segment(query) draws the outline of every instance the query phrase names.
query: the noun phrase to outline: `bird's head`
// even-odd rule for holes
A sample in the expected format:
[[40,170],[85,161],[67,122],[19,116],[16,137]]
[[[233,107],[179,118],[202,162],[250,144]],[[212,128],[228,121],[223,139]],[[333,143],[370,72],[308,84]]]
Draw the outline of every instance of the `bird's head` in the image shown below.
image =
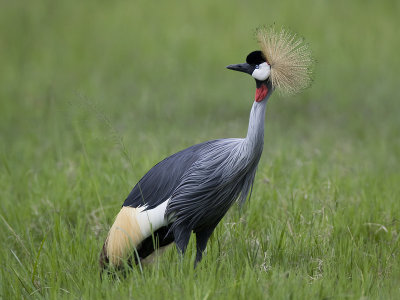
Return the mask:
[[270,94],[273,90],[271,82],[269,79],[271,72],[271,67],[263,55],[262,51],[254,51],[247,55],[246,63],[238,64],[228,65],[227,68],[233,70],[246,73],[252,76],[256,81],[257,88],[256,92],[255,101],[260,102],[265,99],[266,99],[268,94]]
[[268,27],[263,26],[256,30],[256,37],[260,45],[261,51],[254,51],[249,54],[246,59],[246,63],[230,65],[226,68],[233,70],[243,72],[252,76],[256,81],[257,86],[256,97],[255,101],[260,102],[269,97],[273,90],[277,89],[283,94],[295,94],[308,87],[311,83],[312,68],[314,62],[312,58],[310,49],[303,39],[283,28],[277,30],[274,26]]

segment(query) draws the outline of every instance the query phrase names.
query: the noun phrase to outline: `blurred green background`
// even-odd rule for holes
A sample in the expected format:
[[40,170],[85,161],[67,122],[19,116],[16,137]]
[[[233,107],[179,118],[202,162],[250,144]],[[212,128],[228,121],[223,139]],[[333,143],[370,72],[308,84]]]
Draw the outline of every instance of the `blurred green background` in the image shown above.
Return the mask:
[[[117,290],[97,280],[97,256],[113,217],[136,181],[161,158],[198,142],[223,137],[243,137],[247,131],[248,116],[254,95],[254,83],[249,77],[225,69],[226,64],[241,63],[249,52],[258,48],[253,33],[257,25],[283,25],[305,37],[317,61],[313,86],[300,95],[285,97],[276,94],[271,99],[267,110],[265,148],[255,185],[254,200],[245,208],[244,217],[250,223],[238,232],[262,237],[275,234],[278,240],[287,217],[299,241],[312,226],[303,219],[313,219],[316,211],[328,210],[333,215],[320,223],[320,229],[334,228],[334,233],[323,238],[320,257],[338,270],[323,274],[318,284],[304,286],[312,255],[296,256],[290,262],[272,258],[271,269],[265,275],[243,276],[249,282],[223,292],[224,280],[207,289],[208,267],[222,250],[209,253],[201,273],[193,276],[189,259],[187,265],[193,277],[198,276],[199,286],[193,286],[190,275],[184,283],[178,283],[186,271],[162,274],[174,278],[166,282],[156,276],[151,278],[154,286],[160,285],[174,298],[181,294],[193,298],[222,297],[285,297],[296,295],[300,298],[345,296],[357,298],[364,296],[378,297],[383,287],[386,298],[400,294],[395,284],[399,274],[398,245],[399,244],[400,99],[399,98],[400,1],[0,1],[0,221],[2,250],[1,297],[90,297],[124,295],[162,298],[163,294],[133,291],[122,282]],[[329,262],[329,249],[335,249],[341,239],[348,239],[348,248],[360,248],[360,258],[366,266],[355,272],[353,284],[347,281],[354,267],[347,266],[351,253]],[[287,287],[273,289],[281,285],[281,275],[293,271],[297,281],[288,281]],[[228,270],[252,270],[234,259]],[[216,234],[220,238],[231,232],[221,225]],[[386,228],[376,232],[364,224],[379,224]],[[231,249],[233,240],[236,246],[247,243],[233,239],[222,246]],[[223,222],[238,221],[236,209]],[[166,258],[176,263],[179,260],[172,249]],[[298,245],[286,244],[288,253],[295,253]],[[361,243],[353,245],[346,229]],[[147,283],[149,279],[134,279],[139,286]],[[369,265],[372,255],[377,261],[376,269]],[[263,264],[263,257],[255,257],[255,264]],[[273,247],[266,242],[266,256]],[[240,254],[223,257],[224,262]]]

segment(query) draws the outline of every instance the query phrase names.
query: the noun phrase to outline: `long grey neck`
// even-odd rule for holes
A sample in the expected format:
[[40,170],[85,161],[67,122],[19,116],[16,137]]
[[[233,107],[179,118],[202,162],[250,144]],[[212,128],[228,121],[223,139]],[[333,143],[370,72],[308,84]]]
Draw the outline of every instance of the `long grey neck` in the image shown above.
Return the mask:
[[263,149],[264,137],[264,127],[265,115],[267,100],[268,95],[266,98],[260,102],[254,102],[250,113],[250,117],[249,122],[247,135],[244,141],[246,144],[248,151],[252,151],[255,154],[261,155]]

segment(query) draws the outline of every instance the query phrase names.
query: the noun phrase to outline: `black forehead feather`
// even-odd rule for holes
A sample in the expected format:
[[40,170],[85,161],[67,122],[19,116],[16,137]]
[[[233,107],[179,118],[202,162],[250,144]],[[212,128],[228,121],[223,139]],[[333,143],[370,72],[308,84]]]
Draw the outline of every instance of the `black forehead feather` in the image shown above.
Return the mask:
[[266,60],[263,55],[262,52],[263,51],[254,51],[247,55],[246,62],[253,65],[260,64],[264,62],[266,62]]

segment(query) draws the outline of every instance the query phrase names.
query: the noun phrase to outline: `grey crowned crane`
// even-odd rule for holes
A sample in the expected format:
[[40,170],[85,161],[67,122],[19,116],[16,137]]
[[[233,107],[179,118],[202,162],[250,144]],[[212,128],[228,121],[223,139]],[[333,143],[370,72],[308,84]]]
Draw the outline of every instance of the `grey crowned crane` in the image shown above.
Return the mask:
[[213,140],[192,146],[166,158],[150,169],[140,180],[128,195],[109,232],[100,255],[100,264],[103,269],[109,265],[119,268],[126,259],[130,264],[137,263],[152,253],[156,247],[162,247],[174,242],[182,256],[186,250],[192,231],[196,236],[196,252],[195,265],[202,259],[202,254],[213,231],[235,201],[244,203],[252,187],[258,164],[263,150],[264,138],[264,125],[266,106],[268,100],[275,89],[290,93],[295,93],[308,86],[310,82],[312,59],[307,45],[295,35],[283,29],[277,31],[272,27],[262,27],[255,32],[262,51],[253,51],[246,57],[246,63],[230,65],[226,68],[251,75],[256,83],[255,100],[251,108],[247,136],[243,138],[233,138]]

